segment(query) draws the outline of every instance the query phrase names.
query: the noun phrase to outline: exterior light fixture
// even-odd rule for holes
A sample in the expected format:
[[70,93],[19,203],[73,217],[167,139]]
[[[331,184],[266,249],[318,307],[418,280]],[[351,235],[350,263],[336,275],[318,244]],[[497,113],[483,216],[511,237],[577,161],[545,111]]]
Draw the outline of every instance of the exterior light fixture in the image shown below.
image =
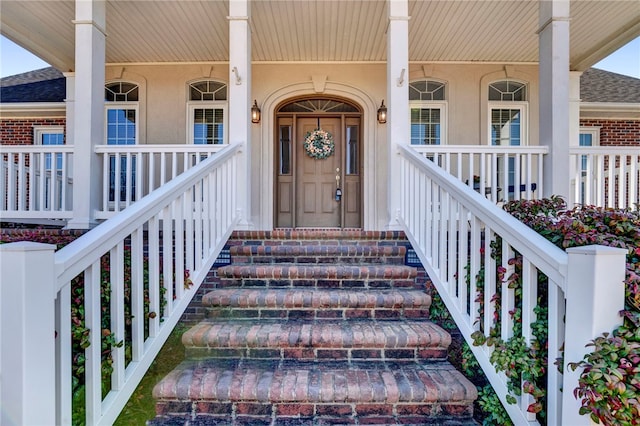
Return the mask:
[[384,100],[382,100],[381,106],[378,108],[377,113],[377,119],[380,124],[383,124],[387,122],[387,108],[384,104]]
[[257,100],[254,100],[254,104],[251,108],[251,122],[254,123],[259,123],[261,118],[261,111],[257,104]]

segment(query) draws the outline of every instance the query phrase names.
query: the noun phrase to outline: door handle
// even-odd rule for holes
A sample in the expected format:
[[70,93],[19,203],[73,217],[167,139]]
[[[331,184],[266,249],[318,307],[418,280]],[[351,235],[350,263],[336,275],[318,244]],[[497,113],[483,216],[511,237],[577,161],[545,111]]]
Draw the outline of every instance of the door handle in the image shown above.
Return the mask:
[[340,169],[338,168],[336,168],[336,182],[337,188],[340,188]]

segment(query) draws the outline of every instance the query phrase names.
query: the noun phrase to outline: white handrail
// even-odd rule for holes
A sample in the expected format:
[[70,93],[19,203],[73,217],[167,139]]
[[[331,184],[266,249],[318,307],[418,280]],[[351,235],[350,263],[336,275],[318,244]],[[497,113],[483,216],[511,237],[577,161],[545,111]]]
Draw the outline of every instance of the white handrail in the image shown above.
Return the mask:
[[637,148],[603,146],[599,147],[570,147],[571,164],[573,165],[574,175],[572,181],[574,188],[575,203],[580,204],[623,209],[630,208],[635,208],[640,201],[640,149]]
[[490,146],[468,145],[410,145],[414,150],[441,167],[496,203],[522,199],[535,199],[540,197],[543,192],[543,158],[550,150],[545,146]]
[[63,145],[41,145],[19,146],[3,146],[0,155],[0,208],[3,218],[8,219],[42,218],[49,219],[68,219],[72,217],[72,191],[73,175],[72,171],[73,151],[73,146]]
[[[506,372],[498,371],[491,362],[493,346],[473,344],[473,334],[487,337],[491,329],[499,330],[499,338],[505,342],[513,338],[521,338],[527,346],[536,338],[540,323],[535,326],[539,292],[547,292],[547,329],[546,408],[548,424],[588,425],[589,417],[579,415],[580,404],[571,393],[577,387],[579,372],[562,374],[551,364],[562,355],[561,348],[565,342],[564,372],[568,371],[567,363],[579,361],[588,342],[604,331],[610,331],[621,322],[618,312],[624,305],[625,250],[598,246],[575,248],[569,255],[523,224],[453,176],[407,145],[400,145],[402,196],[398,219],[429,276],[498,396],[515,424],[538,424],[536,416],[527,409],[534,403],[532,396],[524,391],[523,377],[512,378],[522,390],[522,395],[515,397],[516,404],[507,404],[508,382]],[[587,305],[598,310],[598,315],[592,315]],[[521,318],[514,318],[514,310],[520,310]],[[546,285],[539,278],[546,275]]]
[[95,147],[95,152],[102,157],[102,178],[103,186],[101,207],[97,213],[97,219],[103,219],[108,218],[120,211],[200,162],[225,148],[228,145],[201,145],[169,144],[167,145],[100,145]]
[[[84,277],[85,299],[85,326],[91,330],[101,330],[100,287],[101,276],[108,275],[111,283],[111,331],[118,341],[123,340],[125,331],[124,302],[124,286],[131,286],[131,342],[112,350],[114,372],[111,379],[111,388],[102,399],[101,360],[101,332],[90,332],[90,345],[86,351],[86,404],[87,424],[112,424],[153,360],[212,265],[238,220],[235,193],[236,155],[239,151],[239,144],[226,147],[215,156],[202,161],[119,214],[68,245],[55,254],[57,290],[56,302],[57,360],[57,424],[69,424],[71,416],[71,282],[78,276]],[[146,315],[143,301],[146,291],[149,302],[148,311],[154,315]],[[131,282],[124,282],[124,268],[130,268]],[[125,363],[125,346],[129,346],[132,359]],[[100,266],[108,255],[109,272]]]
[[[402,163],[403,198],[399,219],[428,274],[503,404],[516,424],[536,424],[535,416],[526,411],[530,402],[526,394],[518,398],[516,406],[505,403],[508,392],[506,376],[496,371],[490,360],[491,346],[473,346],[471,334],[481,329],[485,335],[494,325],[494,315],[500,318],[501,337],[505,340],[513,336],[515,322],[508,312],[514,308],[514,290],[505,285],[496,286],[496,278],[500,273],[499,267],[504,268],[505,280],[513,270],[508,261],[517,251],[523,258],[522,334],[528,343],[533,337],[530,324],[535,320],[534,308],[537,302],[537,277],[540,272],[549,277],[548,292],[557,300],[563,301],[567,275],[567,254],[530,229],[432,162],[426,160],[410,146],[399,146]],[[559,357],[563,334],[563,302],[549,307],[549,360]],[[558,400],[561,383],[560,375],[550,368],[548,394],[549,400]],[[549,407],[549,424],[559,424],[560,409]],[[497,265],[491,255],[492,247],[501,242],[496,249],[501,255],[502,265]],[[484,281],[475,284],[475,279],[482,266],[485,270]],[[497,293],[501,296],[501,306],[498,310],[492,297]],[[483,295],[482,300],[477,299],[479,292],[474,284],[480,285]],[[481,318],[478,313],[481,307],[484,313]]]

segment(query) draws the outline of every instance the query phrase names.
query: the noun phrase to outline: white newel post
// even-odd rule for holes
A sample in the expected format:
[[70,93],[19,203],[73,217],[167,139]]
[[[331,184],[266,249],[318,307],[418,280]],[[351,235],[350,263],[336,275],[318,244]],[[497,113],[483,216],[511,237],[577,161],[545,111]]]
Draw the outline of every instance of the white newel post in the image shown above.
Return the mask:
[[0,425],[55,425],[55,370],[55,317],[54,306],[56,294],[56,283],[54,269],[54,245],[29,242],[19,242],[0,245],[0,408]]
[[570,0],[539,0],[539,9],[539,129],[540,145],[545,145],[549,147],[549,154],[544,157],[544,185],[543,196],[558,195],[569,198],[570,192],[569,155],[570,124],[569,103],[569,34]]
[[398,150],[398,144],[409,144],[410,117],[408,87],[409,72],[408,47],[409,38],[408,34],[408,0],[388,0],[389,27],[387,33],[387,106],[388,110],[387,121],[387,142],[389,146],[388,155],[388,199],[389,229],[399,229],[398,216],[401,205],[401,184],[400,161]]
[[251,152],[250,148],[251,138],[251,121],[250,117],[251,101],[251,39],[249,23],[250,7],[248,0],[229,0],[229,37],[230,41],[229,54],[229,143],[243,145],[237,164],[237,204],[240,215],[239,228],[251,228]]
[[101,191],[101,165],[98,156],[95,152],[95,146],[102,143],[104,139],[104,108],[106,13],[105,0],[76,0],[75,5],[76,12],[75,27],[75,101],[73,129],[68,128],[67,132],[73,132],[74,152],[73,166],[74,174],[73,196],[74,204],[73,218],[68,223],[68,228],[88,229],[96,225],[95,214],[99,207]]
[[589,425],[591,421],[588,415],[580,416],[579,411],[581,404],[572,394],[577,385],[582,368],[572,372],[567,363],[581,361],[590,348],[584,346],[604,332],[611,332],[623,322],[618,313],[624,308],[624,286],[626,257],[627,251],[623,249],[603,246],[586,246],[567,249],[568,257],[568,278],[566,296],[566,317],[562,413],[562,425]]

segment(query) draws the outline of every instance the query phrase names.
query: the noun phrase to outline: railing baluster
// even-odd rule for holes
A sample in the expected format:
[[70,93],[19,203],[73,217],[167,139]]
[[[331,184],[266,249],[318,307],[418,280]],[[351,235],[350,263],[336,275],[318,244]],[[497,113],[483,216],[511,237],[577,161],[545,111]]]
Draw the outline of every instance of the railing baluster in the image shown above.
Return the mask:
[[[531,327],[532,323],[536,321],[536,316],[534,309],[537,305],[537,272],[535,268],[528,259],[523,257],[522,262],[522,335],[524,337],[526,345],[529,346],[534,338]],[[527,416],[530,421],[535,421],[536,417],[535,414],[528,411],[528,406],[534,402],[532,395],[524,392],[523,391],[520,400],[520,408],[523,413],[527,413]],[[525,385],[522,382],[521,386]]]
[[447,252],[447,221],[449,213],[448,196],[440,187],[438,187],[439,215],[439,225],[438,240],[439,246],[438,250],[439,256],[439,275],[442,280],[446,282],[447,276],[446,272]]
[[71,331],[71,282],[66,282],[57,293],[55,303],[56,357],[56,425],[71,425],[72,421],[72,354]]
[[85,327],[90,331],[89,338],[89,345],[85,351],[85,387],[86,409],[86,424],[91,425],[97,424],[102,414],[101,346],[102,331],[101,322],[101,317],[100,260],[96,260],[84,273],[84,297]]
[[144,332],[146,319],[144,313],[144,253],[143,232],[140,227],[131,233],[131,247],[130,251],[131,267],[131,313],[133,317],[131,321],[132,343],[132,362],[140,361],[143,357],[145,350],[145,339]]
[[509,260],[515,257],[515,253],[507,241],[503,237],[501,250],[503,279],[501,281],[501,315],[500,319],[502,324],[501,329],[501,338],[506,341],[514,335],[513,325],[514,323],[510,313],[514,308],[515,300],[514,293],[514,289],[509,288],[508,282],[511,276],[514,272],[514,268],[512,264],[510,264]]
[[162,268],[163,284],[165,291],[164,297],[165,299],[165,304],[164,317],[169,317],[173,310],[173,222],[173,209],[171,204],[163,209],[162,214],[162,256],[163,266]]
[[627,155],[619,155],[619,169],[617,189],[618,209],[624,209],[627,204],[627,190],[628,184],[626,168],[627,159]]
[[157,336],[159,331],[161,315],[160,308],[160,257],[158,251],[160,247],[159,238],[159,222],[158,215],[154,215],[148,222],[148,258],[149,280],[149,337],[153,338]]
[[547,424],[552,425],[557,425],[561,424],[561,414],[562,406],[561,402],[562,394],[562,375],[556,366],[552,366],[552,362],[562,356],[561,348],[564,342],[565,298],[559,284],[550,279],[547,286],[548,290],[548,353],[547,357],[549,365],[547,373]]
[[458,247],[456,255],[458,260],[457,275],[459,302],[459,309],[463,312],[468,315],[468,296],[470,293],[467,282],[465,278],[467,273],[469,259],[468,254],[469,247],[468,242],[468,212],[461,203],[457,202],[456,203],[458,207],[457,233]]
[[[125,341],[125,317],[124,302],[125,298],[124,281],[124,244],[121,240],[110,252],[110,283],[111,287],[110,304],[111,333],[115,336],[116,342]],[[124,386],[125,380],[125,346],[124,343],[121,347],[112,347],[113,371],[111,377],[111,388],[114,390],[120,390]]]

